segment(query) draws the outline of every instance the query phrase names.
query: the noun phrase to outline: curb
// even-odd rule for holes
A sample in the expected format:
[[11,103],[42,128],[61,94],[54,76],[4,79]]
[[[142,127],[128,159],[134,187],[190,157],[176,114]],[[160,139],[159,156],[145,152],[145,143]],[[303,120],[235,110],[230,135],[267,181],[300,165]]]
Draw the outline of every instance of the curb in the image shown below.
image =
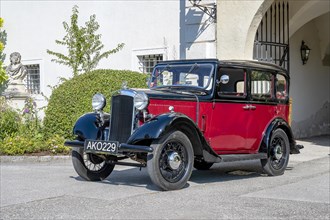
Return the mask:
[[50,162],[55,161],[62,162],[71,161],[71,156],[67,156],[69,155],[65,156],[0,156],[0,162],[3,163],[22,163],[31,162],[35,163],[42,162]]

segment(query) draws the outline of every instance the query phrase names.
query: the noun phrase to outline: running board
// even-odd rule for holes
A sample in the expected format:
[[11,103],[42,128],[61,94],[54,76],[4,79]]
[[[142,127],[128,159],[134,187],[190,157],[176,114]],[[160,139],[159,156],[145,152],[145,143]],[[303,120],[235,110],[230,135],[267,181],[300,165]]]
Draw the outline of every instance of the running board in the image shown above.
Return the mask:
[[228,162],[239,161],[250,160],[263,159],[267,159],[267,153],[260,153],[256,154],[234,154],[222,155],[218,155],[222,158],[222,162]]

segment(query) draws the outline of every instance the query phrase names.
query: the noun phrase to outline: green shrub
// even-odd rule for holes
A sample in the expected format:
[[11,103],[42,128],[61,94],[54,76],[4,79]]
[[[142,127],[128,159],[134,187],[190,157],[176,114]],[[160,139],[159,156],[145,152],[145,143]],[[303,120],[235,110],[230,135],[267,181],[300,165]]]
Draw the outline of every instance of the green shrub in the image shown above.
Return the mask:
[[22,134],[17,134],[13,136],[8,136],[3,139],[0,145],[0,155],[22,155],[27,154],[38,153],[43,152],[50,155],[61,154],[69,154],[70,148],[64,146],[64,138],[56,135],[53,137],[45,140],[41,134],[35,135],[28,133],[20,133]]
[[0,97],[0,141],[6,137],[7,136],[13,135],[19,131],[20,123],[21,119],[20,116],[17,111],[14,110],[7,105],[5,101],[4,97]]
[[22,111],[22,114],[20,114],[16,111],[6,104],[4,97],[0,97],[0,155],[20,155],[36,153],[49,154],[53,155],[56,154],[69,154],[70,148],[64,146],[64,138],[57,135],[51,136],[53,137],[46,138],[42,129],[42,125],[40,121],[37,117],[36,111],[37,111],[35,102],[31,98],[25,99],[25,105]]
[[52,136],[56,134],[63,137],[68,138],[72,138],[72,129],[76,120],[83,114],[92,111],[91,100],[94,94],[98,92],[104,94],[107,99],[107,106],[105,107],[105,111],[109,111],[110,101],[111,94],[121,88],[123,81],[127,81],[130,88],[141,88],[146,87],[146,75],[136,72],[121,70],[97,70],[80,75],[64,82],[59,86],[53,90],[52,94],[49,101],[48,106],[45,112],[44,126],[47,136]]

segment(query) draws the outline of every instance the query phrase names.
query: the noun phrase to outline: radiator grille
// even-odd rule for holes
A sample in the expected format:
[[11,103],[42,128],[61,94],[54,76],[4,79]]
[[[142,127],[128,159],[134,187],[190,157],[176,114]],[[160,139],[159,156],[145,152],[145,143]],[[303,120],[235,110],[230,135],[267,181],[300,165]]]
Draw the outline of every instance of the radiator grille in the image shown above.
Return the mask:
[[112,96],[112,103],[110,127],[110,133],[109,140],[112,141],[119,141],[119,143],[126,143],[132,132],[132,125],[134,122],[134,98],[129,96],[122,95]]

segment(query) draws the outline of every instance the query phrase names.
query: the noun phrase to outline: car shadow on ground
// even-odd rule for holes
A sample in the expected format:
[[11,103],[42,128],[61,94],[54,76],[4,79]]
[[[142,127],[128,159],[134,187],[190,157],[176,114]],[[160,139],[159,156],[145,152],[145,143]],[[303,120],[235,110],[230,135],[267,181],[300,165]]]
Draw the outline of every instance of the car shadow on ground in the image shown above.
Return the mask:
[[321,136],[309,138],[298,139],[297,141],[300,142],[300,141],[304,142],[308,142],[313,145],[316,145],[326,147],[330,147],[330,135],[323,135]]
[[191,182],[202,184],[217,182],[233,181],[243,179],[251,178],[255,178],[265,175],[262,172],[262,168],[259,160],[252,160],[250,161],[227,162],[215,164],[208,170],[200,171],[202,170],[194,170],[190,179]]
[[[191,177],[188,183],[184,188],[188,187],[192,184],[204,184],[218,182],[233,181],[242,179],[253,178],[257,178],[263,176],[262,171],[261,165],[259,160],[255,161],[251,161],[231,162],[215,164],[208,170],[198,170],[194,169]],[[111,175],[104,180],[96,183],[104,184],[119,185],[123,185],[137,187],[146,188],[153,191],[162,191],[152,183],[146,168],[139,169],[141,168],[115,169],[111,174]],[[70,176],[78,181],[86,181],[78,176],[76,177]]]

